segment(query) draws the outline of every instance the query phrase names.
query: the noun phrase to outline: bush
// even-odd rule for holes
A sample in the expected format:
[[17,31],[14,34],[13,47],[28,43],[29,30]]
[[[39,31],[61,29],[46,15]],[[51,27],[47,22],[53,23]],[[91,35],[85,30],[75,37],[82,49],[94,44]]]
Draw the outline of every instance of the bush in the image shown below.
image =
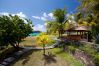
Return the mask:
[[94,44],[94,48],[98,51],[96,52],[99,52],[99,44],[95,45]]
[[96,52],[96,50],[89,44],[85,44],[84,46],[79,48],[81,50],[82,50],[87,53],[91,56],[93,56]]
[[54,44],[56,41],[51,38],[50,35],[46,35],[45,33],[41,33],[36,39],[36,43],[40,45],[38,46],[42,46],[42,44],[45,44],[46,46]]
[[95,66],[99,66],[99,54],[95,54],[94,56],[94,60],[93,60],[95,64]]
[[68,46],[69,48],[70,53],[74,54],[76,49],[74,46]]

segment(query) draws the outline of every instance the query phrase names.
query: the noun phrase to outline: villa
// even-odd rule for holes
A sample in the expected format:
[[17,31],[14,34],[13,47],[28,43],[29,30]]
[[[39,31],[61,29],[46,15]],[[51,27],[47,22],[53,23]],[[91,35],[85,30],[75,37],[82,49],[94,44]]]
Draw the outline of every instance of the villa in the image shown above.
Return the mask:
[[90,37],[89,36],[90,30],[85,26],[76,26],[78,27],[73,27],[66,30],[64,30],[66,35],[67,36],[63,36],[63,38],[72,40],[79,41],[83,40],[86,41],[90,41]]

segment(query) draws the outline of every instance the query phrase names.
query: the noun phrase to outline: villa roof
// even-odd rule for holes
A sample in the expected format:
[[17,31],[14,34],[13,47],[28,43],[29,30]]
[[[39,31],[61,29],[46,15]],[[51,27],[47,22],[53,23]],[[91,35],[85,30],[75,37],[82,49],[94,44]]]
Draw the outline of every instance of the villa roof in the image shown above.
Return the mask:
[[88,31],[89,29],[85,26],[76,26],[78,27],[73,27],[69,29],[65,30],[68,31]]
[[85,26],[80,26],[78,27],[77,27],[73,30],[87,30],[89,29]]

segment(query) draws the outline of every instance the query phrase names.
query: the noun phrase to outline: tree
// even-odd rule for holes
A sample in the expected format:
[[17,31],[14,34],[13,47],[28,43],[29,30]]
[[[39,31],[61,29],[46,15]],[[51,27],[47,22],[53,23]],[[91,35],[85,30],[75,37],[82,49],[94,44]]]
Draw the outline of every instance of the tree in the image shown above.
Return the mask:
[[83,20],[83,14],[81,12],[77,12],[79,13],[75,14],[75,21],[79,23],[80,22]]
[[6,44],[7,45],[11,44],[14,48],[18,48],[19,46],[19,44],[23,38],[27,37],[32,31],[32,29],[30,25],[30,21],[26,21],[28,22],[26,24],[23,19],[16,15],[14,16],[11,15],[7,16],[0,16],[0,30],[1,28],[0,35],[0,39],[1,37],[0,41],[0,45],[4,45],[3,46]]
[[49,36],[45,34],[40,34],[42,35],[38,36],[36,40],[37,40],[37,44],[42,44],[43,46],[43,55],[45,55],[45,45],[51,42],[51,40]]
[[56,34],[57,32],[57,28],[58,30],[59,24],[57,22],[53,21],[48,21],[45,23],[47,23],[46,27],[47,29],[47,33],[50,34]]
[[[13,24],[11,22],[10,18],[7,16],[0,16],[0,46],[7,46],[9,43],[9,37],[8,37],[13,30]],[[10,27],[9,28],[9,26],[10,26]]]
[[[81,11],[86,16],[88,22],[92,21],[96,23],[96,25],[92,26],[92,30],[91,30],[92,34],[96,41],[99,41],[99,38],[96,37],[99,35],[99,30],[97,30],[99,28],[99,0],[80,0],[81,4],[78,8],[79,11]],[[87,16],[89,14],[89,16]],[[87,14],[87,15],[86,14]]]
[[99,0],[80,0],[78,1],[82,4],[78,7],[78,10],[84,13],[92,13],[97,14],[98,13],[99,15],[99,7],[98,9],[99,5]]
[[55,19],[55,20],[59,25],[58,29],[59,37],[61,37],[63,32],[63,26],[66,21],[66,10],[64,9],[57,9],[53,12]]

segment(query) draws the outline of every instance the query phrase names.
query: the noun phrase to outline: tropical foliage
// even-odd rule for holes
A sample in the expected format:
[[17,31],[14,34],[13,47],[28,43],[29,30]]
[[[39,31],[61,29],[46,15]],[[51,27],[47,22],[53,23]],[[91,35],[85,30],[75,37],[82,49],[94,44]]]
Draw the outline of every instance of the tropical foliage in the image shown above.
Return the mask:
[[66,17],[66,10],[64,9],[57,9],[53,11],[53,13],[55,20],[49,21],[47,21],[47,30],[48,34],[53,34],[58,33],[59,35],[59,37],[61,37],[64,29],[65,23],[67,18]]
[[20,44],[21,40],[28,36],[32,31],[32,29],[30,25],[31,23],[31,21],[27,19],[26,20],[27,23],[24,22],[25,18],[24,20],[18,16],[17,15],[13,16],[11,15],[7,16],[4,15],[0,16],[0,46],[8,46],[9,44],[16,48],[17,47],[19,47],[19,42]]
[[99,40],[98,38],[97,40],[97,36],[99,35],[99,29],[98,31],[99,25],[99,19],[98,21],[99,17],[99,7],[98,9],[99,5],[99,1],[97,0],[79,0],[81,4],[78,8],[78,9],[84,16],[84,18],[87,22],[93,24],[91,23],[96,24],[92,26],[92,32],[91,30],[93,37],[96,41],[97,43]]
[[66,9],[57,9],[53,12],[55,19],[55,20],[58,24],[59,23],[58,29],[59,37],[61,37],[63,32],[63,26],[66,21]]
[[38,44],[42,44],[43,46],[43,53],[45,56],[45,46],[53,41],[54,40],[51,40],[50,36],[45,34],[46,33],[43,33],[37,37],[36,40],[37,45]]

